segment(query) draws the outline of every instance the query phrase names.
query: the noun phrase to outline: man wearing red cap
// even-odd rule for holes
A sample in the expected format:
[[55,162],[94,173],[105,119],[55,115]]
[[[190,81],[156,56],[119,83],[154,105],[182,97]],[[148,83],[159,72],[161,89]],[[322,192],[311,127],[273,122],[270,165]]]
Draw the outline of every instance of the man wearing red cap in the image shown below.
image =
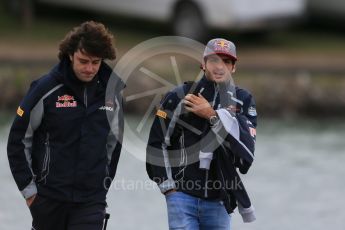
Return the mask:
[[205,74],[200,81],[193,83],[186,83],[167,93],[158,110],[150,132],[147,149],[147,171],[150,178],[157,183],[161,191],[165,195],[167,204],[169,224],[169,229],[177,229],[194,230],[198,229],[217,230],[230,229],[230,214],[238,207],[244,222],[251,222],[255,220],[254,210],[248,195],[240,178],[238,171],[243,174],[247,173],[254,159],[257,118],[255,102],[252,96],[249,92],[234,85],[232,75],[236,70],[235,65],[237,60],[236,47],[232,42],[225,39],[217,38],[209,41],[206,45],[202,67]]

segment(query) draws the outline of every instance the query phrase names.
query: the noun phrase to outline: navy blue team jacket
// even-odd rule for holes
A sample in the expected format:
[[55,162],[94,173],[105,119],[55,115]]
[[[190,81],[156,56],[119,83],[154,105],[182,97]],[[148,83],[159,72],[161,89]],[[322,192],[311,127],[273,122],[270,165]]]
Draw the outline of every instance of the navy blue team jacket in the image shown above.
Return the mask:
[[[8,156],[10,167],[16,183],[23,196],[27,198],[37,193],[43,196],[62,201],[77,202],[104,201],[110,184],[115,175],[121,149],[123,127],[121,91],[124,87],[124,83],[117,77],[113,75],[112,69],[102,61],[100,69],[93,81],[88,83],[84,83],[78,80],[74,74],[69,60],[63,60],[46,75],[32,83],[30,89],[18,108],[16,117],[11,128],[8,143]],[[110,94],[106,93],[107,83],[112,75],[116,78],[116,83]]]
[[[204,77],[198,82],[185,84],[167,93],[161,103],[154,120],[150,133],[147,148],[147,160],[146,167],[149,177],[157,183],[163,193],[171,189],[175,189],[200,198],[223,201],[230,214],[238,205],[246,209],[251,209],[251,202],[237,171],[246,174],[254,159],[254,154],[256,135],[257,118],[255,102],[251,94],[243,89],[229,85],[225,86],[215,84]],[[215,127],[211,127],[209,121],[185,111],[182,100],[187,93],[202,94],[210,103],[222,119]],[[213,157],[209,171],[199,168],[199,152],[214,141],[218,141],[213,149]],[[224,128],[230,124],[230,130]]]

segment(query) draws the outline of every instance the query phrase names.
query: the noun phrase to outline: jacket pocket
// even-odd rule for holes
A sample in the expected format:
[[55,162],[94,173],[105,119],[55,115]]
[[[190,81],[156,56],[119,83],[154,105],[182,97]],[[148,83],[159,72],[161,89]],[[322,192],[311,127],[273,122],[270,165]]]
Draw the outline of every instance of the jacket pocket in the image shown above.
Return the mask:
[[51,151],[50,148],[49,137],[49,133],[47,133],[44,145],[45,145],[45,153],[42,166],[41,175],[39,182],[40,182],[44,181],[42,182],[46,183],[46,179],[49,173],[50,155]]
[[173,177],[175,180],[176,181],[180,181],[184,179],[184,172],[188,164],[187,149],[186,151],[185,142],[185,134],[183,130],[182,129],[179,139],[179,156],[176,156],[177,159],[174,159],[173,162]]

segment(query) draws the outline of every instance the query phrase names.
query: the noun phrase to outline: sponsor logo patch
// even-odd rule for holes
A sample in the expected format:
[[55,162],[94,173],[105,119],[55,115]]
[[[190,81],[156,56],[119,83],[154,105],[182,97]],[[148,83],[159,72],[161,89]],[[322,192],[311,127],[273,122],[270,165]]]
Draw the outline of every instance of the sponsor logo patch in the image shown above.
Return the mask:
[[77,101],[75,101],[74,96],[72,96],[65,94],[67,95],[59,96],[58,95],[58,99],[56,103],[56,108],[62,108],[73,107],[77,107]]
[[113,112],[114,110],[114,108],[110,106],[103,106],[99,108],[99,110],[103,110]]
[[24,110],[22,110],[20,106],[19,106],[17,110],[17,116],[18,114],[21,118],[24,114]]
[[167,115],[167,113],[162,110],[158,110],[156,114],[158,116],[164,119],[166,119]]
[[215,48],[219,50],[224,50],[229,48],[229,42],[222,40],[216,42],[216,46]]

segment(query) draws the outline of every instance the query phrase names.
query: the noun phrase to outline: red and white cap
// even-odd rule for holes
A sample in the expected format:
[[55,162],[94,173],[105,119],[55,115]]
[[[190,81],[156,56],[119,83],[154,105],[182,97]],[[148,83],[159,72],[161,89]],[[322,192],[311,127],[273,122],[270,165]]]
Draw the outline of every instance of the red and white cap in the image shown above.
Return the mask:
[[207,44],[203,55],[204,59],[208,56],[216,54],[217,55],[223,54],[224,55],[228,56],[235,61],[237,61],[236,48],[235,44],[232,42],[222,38],[216,38],[211,40],[207,43]]

